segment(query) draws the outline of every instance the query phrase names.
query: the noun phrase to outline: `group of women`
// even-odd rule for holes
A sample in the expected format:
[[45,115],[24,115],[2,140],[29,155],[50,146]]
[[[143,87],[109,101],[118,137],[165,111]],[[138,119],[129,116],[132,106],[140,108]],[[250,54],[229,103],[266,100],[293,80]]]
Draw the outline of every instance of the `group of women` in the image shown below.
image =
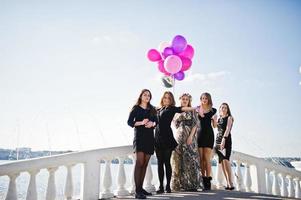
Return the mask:
[[[227,182],[225,189],[230,190],[234,189],[231,177],[231,166],[229,160],[232,146],[231,135],[231,130],[233,122],[233,118],[228,104],[223,102],[219,109],[219,118],[217,112],[213,105],[210,93],[203,93],[200,98],[200,105],[196,107],[191,106],[192,96],[186,92],[179,97],[181,104],[180,108],[175,106],[175,100],[173,94],[168,91],[164,93],[161,99],[159,108],[155,108],[150,102],[152,98],[151,92],[147,89],[141,91],[136,103],[131,110],[128,120],[128,125],[134,128],[134,136],[133,147],[136,154],[136,160],[134,173],[134,177],[136,189],[135,198],[139,199],[143,199],[152,194],[143,189],[143,183],[148,163],[151,156],[154,152],[156,153],[158,168],[158,175],[160,184],[156,194],[174,191],[196,191],[200,188],[207,190],[211,190],[211,163],[213,148],[217,154]],[[214,145],[214,133],[213,128],[217,128],[218,132]],[[175,138],[171,126],[174,125],[176,129]],[[166,177],[166,186],[163,185],[164,179],[164,174]]]

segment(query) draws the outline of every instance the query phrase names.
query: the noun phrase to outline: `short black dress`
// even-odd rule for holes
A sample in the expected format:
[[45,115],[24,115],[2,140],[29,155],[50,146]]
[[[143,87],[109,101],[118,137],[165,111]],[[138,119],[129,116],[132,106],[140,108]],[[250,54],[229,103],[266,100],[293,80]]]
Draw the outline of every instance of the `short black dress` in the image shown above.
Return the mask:
[[201,128],[199,132],[198,130],[198,137],[197,139],[199,148],[209,148],[213,149],[214,143],[214,132],[211,124],[211,120],[212,118],[215,114],[217,110],[214,108],[212,108],[208,113],[204,113],[204,117],[201,117],[199,114],[198,117],[200,122],[200,126]]
[[173,135],[173,132],[171,128],[171,123],[176,113],[180,113],[182,112],[181,107],[169,106],[167,107],[163,107],[157,110],[158,118],[158,124],[155,131],[155,148],[161,150],[169,150],[167,149],[174,150],[177,146],[178,144],[175,139]]
[[221,161],[225,159],[228,160],[230,159],[230,157],[232,149],[232,145],[231,132],[229,134],[227,138],[226,139],[224,149],[225,147],[225,153],[223,153],[220,151],[220,147],[224,134],[226,130],[229,116],[222,118],[221,116],[218,120],[217,128],[218,126],[218,133],[216,139],[216,152],[219,158],[219,163],[221,163]]
[[147,154],[152,155],[154,152],[154,128],[147,128],[143,125],[134,127],[135,124],[138,121],[143,121],[143,119],[148,119],[153,122],[157,122],[157,118],[156,114],[152,115],[150,109],[145,109],[140,106],[134,106],[134,107],[130,113],[127,123],[128,123],[128,125],[135,128],[134,129],[134,135],[133,146],[134,152],[143,152]]

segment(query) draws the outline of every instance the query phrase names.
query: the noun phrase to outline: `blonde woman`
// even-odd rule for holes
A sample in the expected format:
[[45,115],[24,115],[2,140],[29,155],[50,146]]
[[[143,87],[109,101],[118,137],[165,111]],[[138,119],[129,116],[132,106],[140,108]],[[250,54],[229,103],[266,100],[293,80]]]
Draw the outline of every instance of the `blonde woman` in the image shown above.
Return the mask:
[[[172,170],[170,160],[172,152],[177,146],[177,142],[174,137],[171,127],[171,123],[176,113],[179,113],[194,110],[190,107],[176,107],[174,97],[172,93],[168,91],[166,91],[161,98],[160,107],[157,111],[158,113],[158,124],[155,131],[155,150],[158,162],[158,175],[160,184],[159,189],[157,192],[159,194],[164,192],[163,182],[164,178],[164,174],[166,174],[166,181],[167,179],[165,190],[167,193],[171,193],[170,180],[171,182]],[[165,166],[165,172],[163,171]]]
[[203,179],[204,190],[211,190],[211,179],[212,181],[211,173],[212,169],[211,168],[211,163],[212,153],[214,142],[214,133],[213,128],[215,128],[217,124],[217,120],[216,109],[212,107],[213,105],[211,95],[208,93],[203,93],[200,98],[201,104],[197,109],[199,114],[198,117],[199,117],[201,129],[198,133],[198,149],[200,158],[202,179]]
[[[178,145],[172,155],[172,177],[171,186],[174,191],[197,191],[200,185],[199,166],[199,157],[198,152],[197,141],[195,136],[199,126],[199,122],[196,111],[191,111],[175,115],[174,120],[175,126],[177,131],[176,134],[176,140]],[[181,107],[191,107],[192,98],[190,94],[185,93],[180,96]]]

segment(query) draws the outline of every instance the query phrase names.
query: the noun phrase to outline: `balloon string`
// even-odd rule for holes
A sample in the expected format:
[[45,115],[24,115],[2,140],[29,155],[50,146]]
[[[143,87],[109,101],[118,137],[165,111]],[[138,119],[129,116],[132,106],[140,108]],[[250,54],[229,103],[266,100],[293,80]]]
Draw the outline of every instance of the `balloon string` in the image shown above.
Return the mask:
[[173,94],[175,97],[175,78],[173,74],[172,78],[173,76]]

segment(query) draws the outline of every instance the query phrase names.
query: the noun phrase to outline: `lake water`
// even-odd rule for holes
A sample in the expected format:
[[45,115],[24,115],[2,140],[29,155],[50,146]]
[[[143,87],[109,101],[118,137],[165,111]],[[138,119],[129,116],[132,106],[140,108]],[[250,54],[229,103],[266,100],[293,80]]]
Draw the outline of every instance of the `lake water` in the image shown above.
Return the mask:
[[[41,200],[46,198],[47,183],[49,175],[47,169],[42,169],[38,175],[37,173],[36,183],[37,185],[38,199]],[[56,189],[57,195],[57,199],[62,200],[64,199],[64,187],[66,179],[67,171],[65,167],[60,167],[55,174]],[[19,200],[26,200],[26,194],[29,183],[30,175],[25,172],[20,174],[20,176],[16,179],[17,191]],[[81,164],[77,164],[79,165],[74,166],[72,170],[73,176],[74,196],[80,196]],[[0,199],[4,200],[8,189],[9,179],[7,176],[2,176],[0,179]],[[118,164],[111,164],[112,180],[112,191],[115,191],[117,188],[117,180]],[[131,185],[133,165],[131,164],[125,164],[126,180],[126,188],[130,188]],[[157,165],[152,165],[153,177],[153,183],[157,189],[158,185]],[[101,177],[103,177],[105,164],[101,164]],[[214,173],[217,167],[213,167],[213,171]],[[102,179],[101,181],[101,191],[102,189]],[[5,161],[0,161],[1,164]]]

